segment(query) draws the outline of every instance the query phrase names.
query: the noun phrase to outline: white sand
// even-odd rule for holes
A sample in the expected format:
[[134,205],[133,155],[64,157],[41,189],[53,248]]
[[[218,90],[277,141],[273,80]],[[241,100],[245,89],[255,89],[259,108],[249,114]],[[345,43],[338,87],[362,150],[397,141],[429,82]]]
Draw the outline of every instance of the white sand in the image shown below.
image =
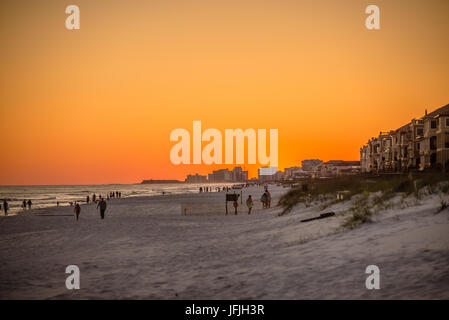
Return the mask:
[[[94,205],[82,206],[81,220],[77,223],[71,215],[73,208],[67,207],[37,210],[17,216],[0,218],[0,299],[117,299],[350,299],[403,299],[416,298],[449,299],[449,226],[448,211],[434,215],[440,201],[438,197],[430,196],[415,204],[413,199],[406,199],[412,207],[384,211],[375,216],[375,223],[369,223],[351,231],[337,231],[344,217],[340,216],[300,224],[301,219],[319,214],[318,207],[305,208],[300,204],[289,215],[278,217],[279,207],[261,211],[260,202],[256,201],[257,210],[251,215],[244,214],[224,216],[223,192],[194,195],[173,195],[144,198],[117,199],[110,201],[105,220],[101,221]],[[180,203],[191,202],[193,198],[202,203],[210,203],[218,215],[196,216],[181,216]],[[78,265],[81,272],[81,289],[70,291],[65,288],[65,267],[72,264]],[[365,267],[373,263],[380,267],[381,290],[367,290],[365,286]],[[262,191],[262,187],[244,189],[244,200],[249,192],[258,200]],[[345,201],[325,210],[340,212],[350,204]],[[287,189],[271,187],[274,200]],[[243,203],[240,211],[247,211]]]

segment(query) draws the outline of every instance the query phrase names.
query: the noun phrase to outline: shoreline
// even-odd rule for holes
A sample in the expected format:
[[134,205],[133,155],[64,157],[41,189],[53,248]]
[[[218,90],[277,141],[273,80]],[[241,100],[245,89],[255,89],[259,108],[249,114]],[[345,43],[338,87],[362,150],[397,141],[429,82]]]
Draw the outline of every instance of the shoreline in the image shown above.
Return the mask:
[[[37,198],[33,195],[29,196],[20,194],[13,197],[0,194],[0,199],[6,198],[10,205],[8,216],[13,216],[26,213],[37,209],[42,209],[58,207],[57,202],[60,202],[59,207],[70,207],[70,202],[74,203],[77,202],[82,205],[86,205],[86,196],[96,193],[98,197],[101,194],[106,195],[110,190],[109,186],[119,186],[128,188],[127,193],[122,195],[121,199],[139,197],[151,197],[160,195],[165,192],[165,195],[174,194],[192,194],[199,193],[197,189],[205,184],[197,184],[187,183],[193,189],[175,189],[180,184],[138,184],[116,185],[51,185],[45,187],[52,189],[47,193],[40,194],[41,198]],[[80,194],[76,196],[72,195],[72,198],[67,199],[67,193],[62,193],[59,199],[55,192],[55,187],[57,191],[60,188],[80,188],[72,191]],[[51,202],[38,204],[34,203],[31,210],[28,209],[24,210],[21,205],[23,199],[35,201],[54,200]],[[205,185],[216,187],[221,187],[226,186],[231,187],[240,183],[208,183]],[[5,217],[3,210],[0,213],[0,217]],[[134,187],[145,187],[136,191]],[[93,188],[103,188],[98,191]],[[92,189],[88,191],[78,189]],[[119,198],[111,198],[111,200],[115,200]],[[42,198],[43,194],[47,198]],[[218,192],[214,189],[213,193]],[[37,186],[28,186],[31,187],[39,187]],[[7,191],[3,190],[4,194]],[[148,194],[141,194],[145,192]],[[90,202],[92,203],[92,196]]]

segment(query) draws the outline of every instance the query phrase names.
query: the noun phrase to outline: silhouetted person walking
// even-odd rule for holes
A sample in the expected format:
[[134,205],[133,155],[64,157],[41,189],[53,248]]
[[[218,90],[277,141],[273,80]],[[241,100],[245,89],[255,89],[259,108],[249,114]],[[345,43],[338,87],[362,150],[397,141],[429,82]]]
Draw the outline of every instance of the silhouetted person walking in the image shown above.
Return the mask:
[[102,198],[100,198],[100,200],[97,205],[97,210],[99,207],[100,211],[101,219],[104,219],[104,216],[107,205],[106,201]]
[[81,209],[80,205],[77,202],[75,205],[74,211],[76,216],[76,220],[78,221]]
[[3,204],[3,208],[5,215],[5,217],[8,213],[8,209],[9,209],[7,200],[5,199],[4,198]]
[[261,201],[263,205],[263,208],[266,208],[267,206],[267,194],[268,193],[264,192],[261,198]]
[[27,203],[28,205],[28,209],[31,210],[32,203],[33,202],[29,199]]
[[253,201],[251,195],[249,195],[247,200],[246,202],[248,209],[248,214],[251,214],[251,212],[253,205]]
[[271,206],[271,195],[269,191],[268,190],[267,188],[266,191],[267,199],[266,197],[267,202],[265,203],[267,203],[267,207],[270,208]]

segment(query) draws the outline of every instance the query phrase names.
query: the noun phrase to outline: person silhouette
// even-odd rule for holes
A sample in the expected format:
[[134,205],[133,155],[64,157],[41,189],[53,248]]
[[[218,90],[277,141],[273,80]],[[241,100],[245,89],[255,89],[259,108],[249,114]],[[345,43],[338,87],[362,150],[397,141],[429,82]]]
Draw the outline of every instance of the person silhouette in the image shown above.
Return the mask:
[[8,214],[8,210],[9,208],[8,203],[6,199],[4,199],[3,204],[3,209],[6,217]]
[[74,210],[76,217],[76,221],[80,220],[79,219],[79,217],[81,209],[80,205],[77,203],[76,202],[74,209]]
[[98,208],[100,209],[100,213],[101,219],[104,219],[104,215],[106,210],[107,204],[105,200],[101,197],[100,196],[100,200],[97,205],[97,210]]
[[237,215],[238,201],[238,197],[236,197],[233,202],[233,204],[235,211],[235,215]]
[[251,212],[253,205],[253,201],[251,195],[249,195],[246,202],[248,209],[248,214],[251,214]]

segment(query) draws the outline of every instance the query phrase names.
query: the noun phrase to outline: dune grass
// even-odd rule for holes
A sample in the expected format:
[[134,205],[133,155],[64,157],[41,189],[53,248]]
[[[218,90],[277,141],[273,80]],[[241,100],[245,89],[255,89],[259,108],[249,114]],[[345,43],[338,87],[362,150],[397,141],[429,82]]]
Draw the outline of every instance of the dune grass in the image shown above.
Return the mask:
[[[437,189],[445,193],[449,192],[449,183],[441,186],[437,187],[442,181],[448,181],[448,175],[432,173],[422,173],[411,175],[404,175],[388,174],[376,176],[345,176],[328,179],[305,180],[301,183],[307,185],[307,190],[303,190],[302,186],[290,190],[284,195],[280,199],[278,204],[284,209],[280,215],[288,213],[295,206],[301,203],[309,204],[314,201],[318,201],[327,198],[334,198],[328,205],[349,199],[355,195],[360,194],[365,196],[361,198],[366,198],[371,193],[381,192],[379,196],[374,197],[370,202],[361,200],[354,203],[350,210],[352,214],[351,218],[343,224],[344,226],[352,228],[362,223],[371,221],[371,217],[374,213],[374,208],[379,208],[386,205],[384,204],[398,193],[401,193],[407,196],[414,193],[417,198],[420,190],[427,186],[430,193],[437,192]],[[337,199],[337,194],[344,191],[344,199]],[[327,206],[322,204],[321,209]]]
[[443,199],[441,199],[440,206],[437,211],[436,214],[440,213],[444,211],[449,208],[449,203]]

